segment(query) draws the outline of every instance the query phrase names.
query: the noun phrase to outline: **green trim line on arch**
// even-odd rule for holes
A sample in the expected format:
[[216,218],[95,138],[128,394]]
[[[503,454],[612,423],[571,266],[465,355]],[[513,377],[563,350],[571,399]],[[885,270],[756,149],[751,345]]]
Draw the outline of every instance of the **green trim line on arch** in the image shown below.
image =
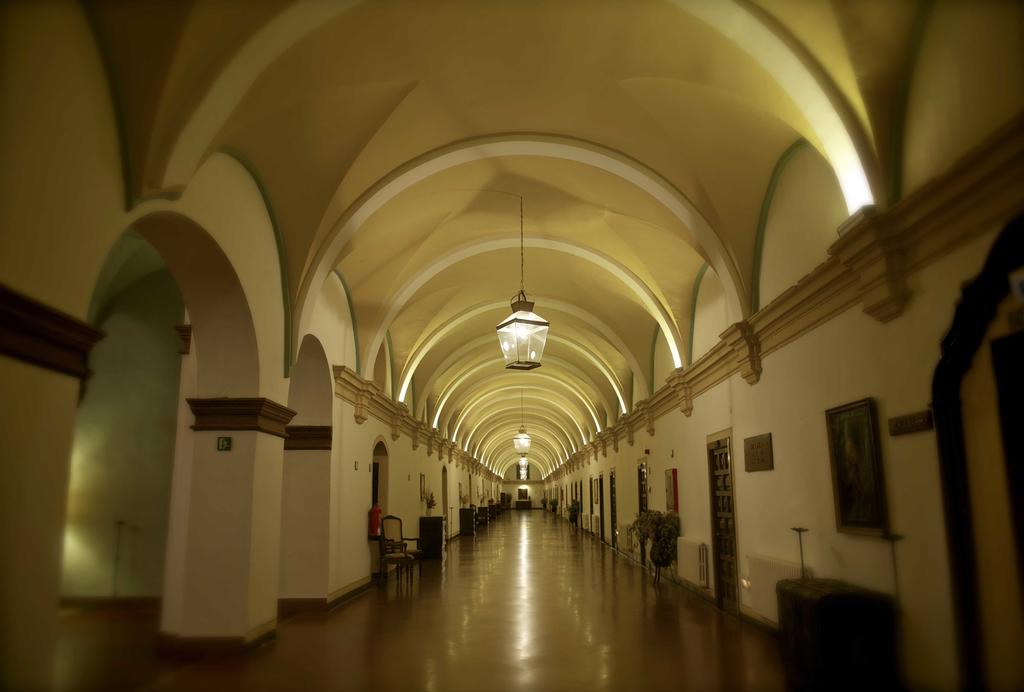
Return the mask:
[[350,290],[344,277],[339,270],[335,269],[333,272],[341,284],[344,292],[349,309],[353,340],[355,360],[355,369],[357,373],[362,374],[360,350],[360,343],[358,333],[358,326],[355,309]]
[[892,122],[889,141],[887,180],[888,204],[893,205],[902,198],[904,144],[906,127],[906,116],[914,73],[926,28],[934,6],[934,0],[925,0],[919,4],[912,26],[892,110]]
[[781,155],[772,171],[761,207],[755,237],[755,241],[751,280],[751,314],[756,313],[760,306],[760,284],[762,259],[764,246],[764,237],[769,213],[775,192],[785,167],[800,150],[811,145],[801,137],[788,147]]
[[395,370],[395,362],[391,335],[388,329],[385,334],[385,339],[387,347],[388,365],[390,371],[391,389],[390,396],[393,401],[397,401],[397,381],[396,383],[397,378]]
[[654,380],[656,348],[659,336],[661,332],[660,325],[656,324],[653,336],[651,349],[649,377],[649,386],[650,390],[647,394],[652,397],[655,390]]
[[289,378],[293,357],[292,310],[291,296],[289,287],[287,254],[283,236],[267,190],[254,165],[237,149],[225,146],[218,151],[232,158],[245,168],[255,183],[260,193],[269,217],[273,231],[278,255],[282,297],[284,324],[284,376]]
[[133,209],[137,201],[137,196],[134,184],[134,168],[131,158],[127,120],[124,114],[123,99],[117,81],[114,76],[113,61],[105,47],[107,43],[102,39],[99,19],[96,14],[95,3],[81,1],[80,5],[90,28],[103,69],[106,80],[112,108],[119,148],[125,212]]
[[695,331],[696,313],[700,287],[705,274],[709,267],[706,262],[702,264],[695,278],[692,294],[687,356],[688,358],[687,367],[691,366],[693,362],[693,347]]

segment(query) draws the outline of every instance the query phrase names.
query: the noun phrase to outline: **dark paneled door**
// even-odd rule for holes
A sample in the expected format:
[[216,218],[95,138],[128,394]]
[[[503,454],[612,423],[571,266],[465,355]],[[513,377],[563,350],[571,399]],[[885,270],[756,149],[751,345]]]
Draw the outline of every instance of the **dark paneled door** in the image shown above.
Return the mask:
[[638,514],[648,510],[648,470],[646,462],[638,464],[637,474],[638,494]]
[[610,521],[611,543],[612,547],[617,547],[617,521],[616,498],[616,478],[615,471],[611,471],[609,475],[610,493]]
[[604,485],[604,479],[603,475],[598,478],[598,490],[599,488],[598,498],[600,518],[600,534],[602,542],[606,542],[605,521]]
[[709,444],[708,449],[713,542],[713,560],[716,601],[719,608],[732,613],[738,613],[739,609],[737,580],[736,537],[732,470],[729,437]]

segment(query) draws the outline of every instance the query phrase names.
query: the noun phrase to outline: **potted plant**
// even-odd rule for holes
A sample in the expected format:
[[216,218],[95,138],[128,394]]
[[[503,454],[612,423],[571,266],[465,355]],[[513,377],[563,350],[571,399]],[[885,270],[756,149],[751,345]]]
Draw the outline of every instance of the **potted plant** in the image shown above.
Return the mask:
[[573,500],[570,504],[568,509],[570,522],[574,525],[579,525],[579,516],[581,509],[581,504],[579,500]]
[[553,497],[550,501],[550,508],[552,512],[557,514],[558,504],[558,499]]
[[460,503],[462,507],[468,506],[470,502],[470,497],[467,493],[460,496]]
[[639,544],[641,565],[646,567],[646,552],[647,542],[652,538],[657,522],[656,514],[659,512],[651,511],[645,511],[640,513],[632,523],[627,528],[628,534],[635,536]]
[[677,541],[680,534],[680,527],[679,516],[674,512],[652,512],[654,516],[651,522],[652,533],[650,537],[651,543],[650,558],[655,567],[654,583],[657,584],[660,580],[660,572],[663,567],[668,567],[676,559]]
[[424,495],[424,500],[426,507],[426,516],[431,516],[432,511],[437,503],[433,492],[430,491]]
[[542,509],[546,510],[548,505],[548,499],[545,497],[541,499]]

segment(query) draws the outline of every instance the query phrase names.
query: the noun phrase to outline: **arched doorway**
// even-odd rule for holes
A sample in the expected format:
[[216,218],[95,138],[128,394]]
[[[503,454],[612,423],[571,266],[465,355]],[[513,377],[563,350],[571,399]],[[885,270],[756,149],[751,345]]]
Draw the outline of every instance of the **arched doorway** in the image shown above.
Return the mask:
[[[215,239],[189,217],[163,211],[139,219],[113,247],[94,291],[90,317],[112,330],[111,346],[93,351],[98,378],[82,400],[72,460],[75,481],[68,498],[64,585],[68,596],[105,581],[107,598],[162,596],[159,628],[172,648],[199,634],[245,643],[255,631],[272,632],[276,607],[277,546],[281,439],[293,411],[260,397],[258,344],[249,305],[235,269]],[[250,575],[268,575],[257,583]],[[274,516],[273,526],[260,519]]]
[[383,441],[378,441],[375,445],[373,450],[371,495],[371,507],[379,505],[384,516],[388,513],[388,464],[389,456],[387,448]]
[[185,345],[175,328],[184,323],[184,303],[177,285],[158,251],[139,234],[129,229],[110,251],[91,300],[89,322],[107,334],[90,353],[89,364],[93,374],[82,392],[75,421],[62,560],[61,599],[66,606],[130,600],[150,608],[162,595],[182,359]]

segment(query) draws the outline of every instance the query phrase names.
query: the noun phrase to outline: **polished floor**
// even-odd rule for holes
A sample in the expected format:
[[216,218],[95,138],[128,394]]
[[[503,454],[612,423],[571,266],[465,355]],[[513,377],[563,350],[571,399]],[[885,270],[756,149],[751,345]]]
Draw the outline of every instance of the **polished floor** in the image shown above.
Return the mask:
[[777,641],[771,635],[724,614],[683,588],[665,581],[657,587],[635,564],[549,514],[538,512],[509,512],[474,537],[451,541],[445,562],[427,563],[410,587],[393,579],[327,614],[300,615],[281,622],[276,643],[243,657],[207,661],[179,667],[139,667],[134,681],[152,690],[429,690],[438,692],[496,690],[775,690],[784,688]]

